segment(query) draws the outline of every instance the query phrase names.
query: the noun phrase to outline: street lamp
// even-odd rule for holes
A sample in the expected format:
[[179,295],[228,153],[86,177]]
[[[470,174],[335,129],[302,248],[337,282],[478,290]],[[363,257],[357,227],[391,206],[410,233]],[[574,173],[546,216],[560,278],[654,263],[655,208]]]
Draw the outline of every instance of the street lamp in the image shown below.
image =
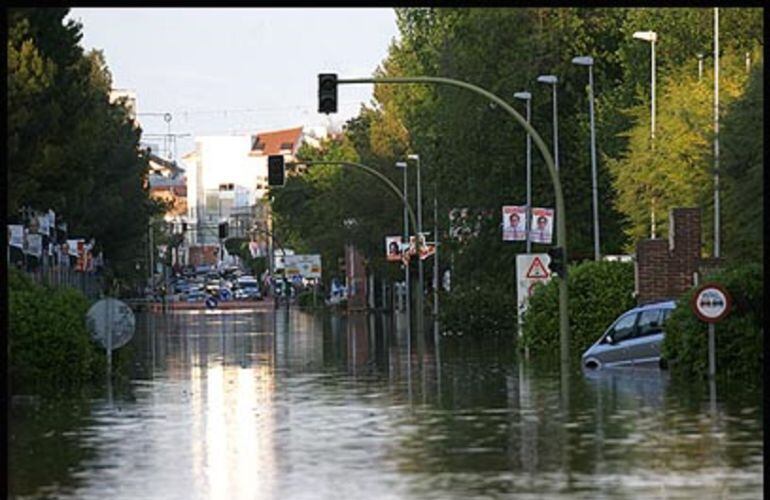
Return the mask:
[[[655,45],[657,38],[657,33],[653,31],[638,31],[633,34],[633,38],[650,42],[651,44],[651,148],[654,152],[656,113],[655,101],[656,93],[655,89],[656,77],[656,68]],[[653,196],[651,211],[651,237],[655,239],[656,235],[655,213],[654,198]]]
[[552,85],[553,93],[553,113],[554,149],[554,162],[556,170],[559,171],[558,141],[558,123],[557,100],[557,88],[558,78],[554,75],[542,75],[537,78],[537,82]]
[[[531,135],[527,131],[526,144],[526,212],[525,230],[527,235],[526,246],[526,252],[531,253],[531,241],[529,236],[531,227],[531,141]],[[526,101],[526,121],[529,125],[531,117],[531,93],[524,91],[514,93],[514,98]]]
[[[422,209],[421,186],[421,175],[420,177],[421,165],[419,154],[409,154],[406,159],[416,162],[417,218],[417,226],[416,230],[418,241],[422,236]],[[424,286],[424,272],[422,258],[418,254],[418,280],[419,294],[417,299],[418,315],[418,332],[422,332],[422,323]],[[422,241],[417,246],[422,247]]]
[[[409,239],[409,232],[408,213],[407,208],[408,204],[407,189],[407,162],[396,162],[395,167],[403,170],[403,191],[404,219],[403,242],[408,245]],[[408,345],[410,348],[411,342],[411,317],[410,294],[410,284],[409,265],[408,260],[404,259],[405,299],[406,305],[407,327]],[[402,243],[402,254],[404,251],[405,245]]]
[[600,261],[600,236],[598,204],[597,168],[594,112],[593,69],[594,59],[590,56],[580,56],[572,59],[572,63],[578,65],[588,67],[589,81],[588,91],[589,93],[589,106],[591,147],[592,181],[592,189],[594,233],[594,252],[596,261]]
[[696,55],[698,59],[698,81],[700,82],[702,78],[703,70],[703,63],[705,55],[705,54],[700,52],[696,54]]

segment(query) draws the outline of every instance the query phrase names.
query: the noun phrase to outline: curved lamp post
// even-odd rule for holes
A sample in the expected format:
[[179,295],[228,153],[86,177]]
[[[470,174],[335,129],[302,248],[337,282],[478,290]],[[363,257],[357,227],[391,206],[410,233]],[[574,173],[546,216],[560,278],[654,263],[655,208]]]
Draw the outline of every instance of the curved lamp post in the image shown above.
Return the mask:
[[[567,260],[567,249],[565,212],[563,194],[558,174],[555,168],[553,159],[547,147],[538,133],[515,109],[502,99],[494,94],[482,88],[469,83],[449,78],[424,76],[420,77],[355,78],[347,79],[338,79],[336,84],[359,84],[363,83],[384,84],[405,84],[409,83],[432,84],[442,84],[462,88],[476,93],[488,99],[505,111],[531,135],[546,164],[554,186],[557,215],[556,225],[557,233],[557,245],[562,248],[565,264]],[[568,305],[568,292],[566,279],[559,279],[560,342],[560,354],[563,376],[569,368],[569,325],[567,313]]]

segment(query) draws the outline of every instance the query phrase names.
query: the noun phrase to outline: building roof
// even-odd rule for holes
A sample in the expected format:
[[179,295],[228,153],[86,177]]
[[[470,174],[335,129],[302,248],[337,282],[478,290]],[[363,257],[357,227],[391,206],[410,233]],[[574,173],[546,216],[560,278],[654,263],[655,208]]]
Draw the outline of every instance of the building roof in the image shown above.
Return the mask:
[[186,171],[174,161],[170,161],[162,158],[154,154],[150,153],[149,158],[150,167],[153,172],[170,175],[171,176],[176,176],[185,172]]
[[277,155],[287,150],[293,153],[297,150],[302,134],[303,127],[294,128],[276,131],[262,132],[258,133],[252,137],[252,142],[250,156],[260,156]]

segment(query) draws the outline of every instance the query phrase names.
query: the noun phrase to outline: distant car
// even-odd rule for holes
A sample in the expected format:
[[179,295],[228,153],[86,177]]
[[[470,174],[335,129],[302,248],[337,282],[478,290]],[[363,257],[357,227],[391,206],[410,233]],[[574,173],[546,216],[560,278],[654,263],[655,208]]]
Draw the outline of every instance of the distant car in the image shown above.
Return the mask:
[[259,286],[259,282],[253,276],[245,275],[237,279],[234,285],[235,287],[235,298],[240,299],[249,299],[262,300],[262,295]]
[[582,356],[582,366],[588,369],[600,369],[605,367],[626,366],[665,366],[665,360],[661,359],[660,350],[665,335],[663,325],[676,306],[675,301],[666,301],[640,306],[632,309],[621,315],[590,348],[585,351]]
[[185,301],[192,302],[203,301],[208,295],[202,291],[198,290],[190,290],[186,295]]

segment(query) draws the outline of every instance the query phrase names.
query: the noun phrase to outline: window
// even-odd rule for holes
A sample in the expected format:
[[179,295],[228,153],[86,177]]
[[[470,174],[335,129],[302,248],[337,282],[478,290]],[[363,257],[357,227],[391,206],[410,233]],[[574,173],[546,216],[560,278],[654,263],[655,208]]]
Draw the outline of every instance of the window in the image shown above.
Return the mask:
[[652,309],[640,313],[637,329],[637,336],[640,337],[656,334],[662,332],[661,323],[661,309]]
[[612,338],[613,344],[627,339],[633,336],[636,319],[638,315],[636,312],[631,314],[628,314],[620,318],[610,331],[607,336]]
[[233,191],[234,189],[234,185],[233,183],[230,183],[226,184],[220,184],[219,187],[219,191]]

